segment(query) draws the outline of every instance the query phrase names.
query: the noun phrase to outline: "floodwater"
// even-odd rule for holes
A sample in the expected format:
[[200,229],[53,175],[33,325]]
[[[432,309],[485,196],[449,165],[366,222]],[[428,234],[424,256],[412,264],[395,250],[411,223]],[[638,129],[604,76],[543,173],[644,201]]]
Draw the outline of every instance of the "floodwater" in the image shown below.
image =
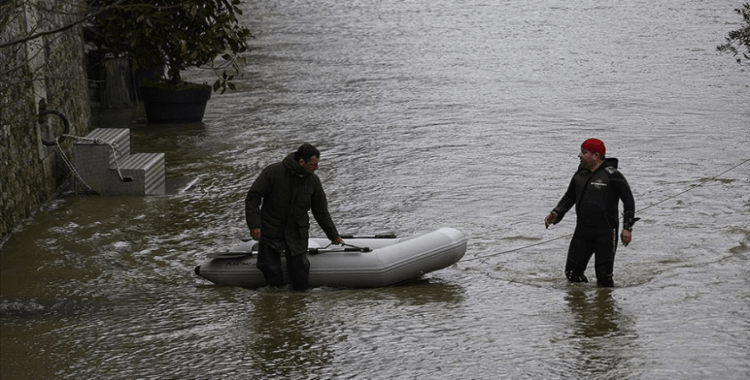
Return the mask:
[[[465,0],[383,0],[379,1],[267,0],[244,5],[246,23],[255,33],[245,75],[236,81],[239,91],[213,97],[203,124],[160,126],[103,117],[102,126],[131,126],[134,151],[166,152],[168,176],[199,180],[186,190],[163,197],[108,197],[67,195],[51,202],[18,229],[0,250],[1,375],[3,379],[747,379],[750,375],[750,83],[749,71],[715,50],[729,31],[739,28],[738,1]],[[413,283],[384,289],[315,289],[305,293],[216,286],[195,276],[192,269],[211,251],[226,249],[247,235],[242,206],[246,190],[264,166],[277,161],[305,140],[317,145],[323,153],[319,173],[329,196],[330,210],[341,231],[362,234],[389,232],[405,235],[449,225],[470,237],[464,260]],[[593,284],[567,284],[563,274],[567,244],[575,222],[574,214],[546,231],[541,220],[562,195],[576,167],[579,144],[588,137],[601,138],[631,184],[641,219],[635,226],[633,243],[617,251],[614,289],[599,289]],[[190,77],[212,81],[211,73],[195,72]]]

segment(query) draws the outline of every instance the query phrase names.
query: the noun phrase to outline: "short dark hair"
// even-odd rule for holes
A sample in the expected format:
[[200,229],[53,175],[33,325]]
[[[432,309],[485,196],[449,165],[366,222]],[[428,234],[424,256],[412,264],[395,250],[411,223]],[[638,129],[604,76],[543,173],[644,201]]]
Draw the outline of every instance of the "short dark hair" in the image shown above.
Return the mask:
[[303,143],[298,149],[295,153],[295,160],[299,160],[301,159],[307,162],[313,157],[320,157],[320,153],[318,149],[312,145],[308,143]]

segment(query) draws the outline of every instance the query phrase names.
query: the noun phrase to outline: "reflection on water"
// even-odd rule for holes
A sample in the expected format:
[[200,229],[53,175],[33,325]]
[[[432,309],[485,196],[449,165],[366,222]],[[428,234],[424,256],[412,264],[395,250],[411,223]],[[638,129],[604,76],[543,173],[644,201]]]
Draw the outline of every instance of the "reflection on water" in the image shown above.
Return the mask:
[[613,295],[614,289],[600,288],[593,289],[573,283],[568,289],[565,300],[574,320],[573,329],[568,339],[575,361],[571,364],[571,370],[582,378],[620,378],[628,373],[628,360],[632,355],[627,352],[636,349],[637,337],[632,329],[632,322],[623,316]]
[[[166,153],[167,177],[199,179],[193,187],[161,197],[91,197],[67,195],[46,205],[0,248],[0,371],[3,379],[201,379],[205,378],[490,379],[748,379],[750,272],[748,260],[750,163],[695,188],[694,184],[744,161],[750,141],[747,76],[730,57],[716,55],[715,48],[735,22],[735,0],[683,1],[508,0],[503,2],[434,0],[394,1],[269,0],[244,3],[246,21],[256,36],[238,92],[214,97],[201,124],[152,126],[117,115],[101,119],[102,126],[131,128],[133,151]],[[328,195],[330,211],[341,232],[364,235],[390,231],[402,236],[448,225],[470,237],[464,260],[414,283],[385,289],[316,289],[302,294],[214,286],[192,272],[205,255],[248,236],[243,209],[246,191],[264,166],[278,161],[305,140],[318,145],[323,155],[319,172]],[[615,290],[599,289],[591,284],[568,285],[562,272],[574,218],[547,230],[542,223],[575,171],[579,143],[590,136],[603,139],[633,188],[638,210],[654,204],[640,214],[632,245],[618,249]],[[185,78],[212,81],[205,72],[189,72]],[[316,225],[310,234],[322,236]]]
[[308,300],[297,294],[281,294],[273,292],[262,293],[253,301],[253,311],[248,313],[248,324],[253,334],[246,336],[248,352],[252,353],[254,364],[260,370],[265,378],[295,378],[303,374],[299,372],[303,368],[315,369],[326,368],[333,362],[334,354],[323,343],[318,341],[319,335],[314,334],[308,328],[311,319],[315,318],[307,307]]
[[401,374],[386,358],[407,359],[418,363],[432,358],[424,355],[423,346],[449,338],[461,329],[448,318],[441,318],[440,310],[458,310],[463,302],[462,287],[427,280],[423,280],[409,285],[379,289],[317,289],[304,293],[295,293],[266,288],[255,291],[209,286],[204,289],[206,295],[216,291],[223,301],[206,310],[205,320],[221,323],[220,329],[210,331],[200,345],[216,351],[211,368],[222,368],[223,375],[293,379],[314,376],[321,378],[398,378]]
[[575,319],[576,327],[575,336],[585,338],[605,337],[610,335],[614,335],[620,332],[620,328],[619,324],[621,317],[614,298],[612,298],[612,289],[598,289],[591,295],[586,295],[586,290],[582,287],[571,285],[565,299],[569,308]]

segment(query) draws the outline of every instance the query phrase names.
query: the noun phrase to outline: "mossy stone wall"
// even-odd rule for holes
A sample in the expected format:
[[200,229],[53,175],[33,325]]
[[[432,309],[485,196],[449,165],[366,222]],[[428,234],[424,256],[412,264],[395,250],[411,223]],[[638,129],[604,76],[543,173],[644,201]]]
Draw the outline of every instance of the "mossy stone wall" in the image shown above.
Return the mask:
[[[63,123],[59,117],[52,115],[40,118],[38,113],[45,108],[63,113],[70,121],[69,134],[84,136],[91,130],[91,117],[82,28],[78,22],[84,13],[84,1],[28,0],[19,2],[11,1],[0,6],[0,136],[0,242],[4,241],[16,227],[32,215],[47,201],[54,197],[57,191],[70,177],[70,171],[60,155],[60,147],[69,156],[72,142],[68,138],[58,146],[45,146],[41,140],[54,141],[63,131]],[[44,34],[70,25],[74,26],[58,32]]]

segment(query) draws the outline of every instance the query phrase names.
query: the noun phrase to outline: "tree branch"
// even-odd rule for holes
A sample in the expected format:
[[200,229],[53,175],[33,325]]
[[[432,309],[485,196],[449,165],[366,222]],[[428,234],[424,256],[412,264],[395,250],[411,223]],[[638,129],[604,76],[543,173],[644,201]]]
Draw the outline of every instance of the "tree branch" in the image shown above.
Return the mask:
[[104,12],[117,7],[121,5],[126,0],[119,0],[109,7],[101,8],[96,12],[89,14],[82,18],[59,28],[30,35],[20,39],[0,44],[0,49],[27,42],[42,37],[59,33],[66,31],[95,17]]

